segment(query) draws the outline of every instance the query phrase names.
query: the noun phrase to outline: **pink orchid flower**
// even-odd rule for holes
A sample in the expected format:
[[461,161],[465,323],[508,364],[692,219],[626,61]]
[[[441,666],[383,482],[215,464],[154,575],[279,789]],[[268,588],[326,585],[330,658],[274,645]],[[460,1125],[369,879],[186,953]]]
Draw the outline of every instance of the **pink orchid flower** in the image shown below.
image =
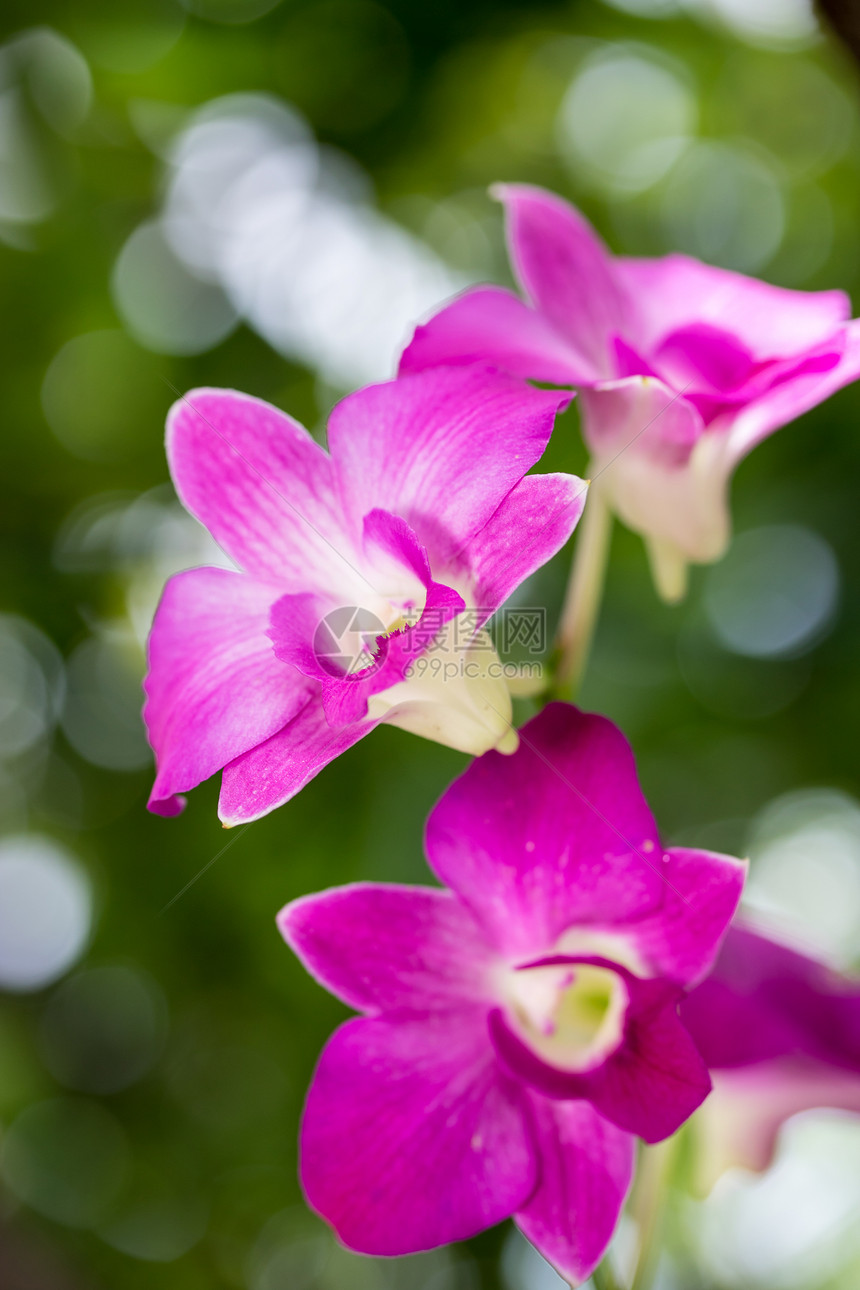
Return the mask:
[[758,442],[860,375],[860,321],[850,322],[850,300],[840,291],[806,292],[783,289],[676,254],[657,259],[613,257],[581,214],[561,199],[536,187],[508,184],[493,190],[506,205],[511,260],[528,301],[495,286],[470,290],[420,328],[402,357],[403,372],[446,363],[489,360],[525,378],[580,387],[583,430],[592,458],[591,474],[620,519],[645,538],[659,590],[670,600],[683,594],[687,562],[709,562],[721,556],[729,539],[728,483],[735,466]]
[[849,979],[811,958],[739,924],[730,928],[712,974],[683,1002],[681,1013],[711,1071],[715,1090],[695,1118],[699,1141],[697,1181],[705,1191],[732,1165],[760,1171],[772,1162],[780,1127],[792,1115],[811,1108],[835,1108],[860,1113],[860,981]]
[[[219,814],[227,825],[258,818],[295,795],[323,766],[385,721],[470,753],[516,747],[510,696],[497,655],[474,632],[520,583],[564,544],[581,514],[586,486],[572,475],[526,475],[546,448],[556,412],[571,396],[540,390],[482,367],[439,370],[360,390],[336,406],[328,423],[328,453],[298,423],[265,402],[227,390],[196,390],[174,405],[167,423],[167,451],[173,480],[184,506],[205,525],[239,569],[199,568],[178,574],[166,586],[150,635],[145,717],[158,768],[149,809],[168,816],[182,810],[182,794],[223,768]],[[432,649],[445,653],[446,668],[415,666]],[[464,644],[453,630],[468,610]]]
[[328,1042],[313,1078],[301,1128],[301,1178],[309,1202],[354,1251],[395,1256],[466,1238],[512,1215],[523,1232],[570,1281],[588,1277],[607,1247],[631,1181],[635,1134],[652,1143],[673,1133],[709,1093],[707,1068],[678,1016],[679,1000],[709,971],[741,893],[746,866],[728,856],[663,846],[638,784],[632,753],[620,731],[605,719],[556,702],[522,728],[519,750],[507,758],[488,751],[449,788],[429,818],[425,845],[432,869],[449,890],[362,883],[297,899],[278,916],[282,935],[317,980],[362,1015],[345,1023]]

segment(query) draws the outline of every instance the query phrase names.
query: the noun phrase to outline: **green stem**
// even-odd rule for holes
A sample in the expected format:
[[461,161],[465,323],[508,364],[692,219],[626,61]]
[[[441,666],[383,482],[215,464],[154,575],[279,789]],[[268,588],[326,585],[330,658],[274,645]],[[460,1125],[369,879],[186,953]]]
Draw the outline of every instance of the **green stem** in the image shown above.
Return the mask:
[[606,1257],[597,1268],[591,1273],[591,1278],[596,1290],[619,1290],[618,1283],[615,1277],[608,1259]]
[[575,698],[583,677],[598,616],[604,585],[613,517],[600,490],[591,484],[578,537],[569,581],[559,625],[554,689],[562,697]]
[[636,1182],[631,1204],[631,1212],[639,1227],[639,1250],[631,1290],[651,1290],[659,1263],[669,1177],[675,1157],[678,1138],[678,1134],[654,1146],[643,1147],[637,1171]]

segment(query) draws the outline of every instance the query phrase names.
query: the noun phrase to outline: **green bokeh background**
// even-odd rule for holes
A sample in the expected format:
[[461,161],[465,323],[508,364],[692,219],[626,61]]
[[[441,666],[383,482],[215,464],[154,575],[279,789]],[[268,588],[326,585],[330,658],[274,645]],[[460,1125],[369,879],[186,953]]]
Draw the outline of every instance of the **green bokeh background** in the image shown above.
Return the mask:
[[[57,538],[86,499],[115,494],[125,502],[167,483],[161,428],[175,388],[229,385],[277,403],[318,432],[339,390],[241,324],[217,346],[184,358],[114,335],[88,359],[75,352],[53,395],[45,376],[60,349],[79,336],[125,329],[110,288],[114,263],[133,230],[160,210],[165,164],[142,138],[140,103],[165,134],[190,111],[229,93],[268,93],[298,109],[321,142],[352,156],[369,177],[378,209],[422,237],[454,271],[508,283],[500,216],[485,189],[497,179],[543,183],[578,202],[618,252],[662,254],[691,223],[673,215],[672,173],[637,192],[624,191],[558,139],[559,105],[587,59],[621,44],[679,77],[698,113],[693,135],[765,168],[786,222],[757,271],[774,281],[810,289],[839,286],[860,300],[860,93],[849,58],[831,38],[762,36],[666,3],[651,18],[604,5],[394,0],[285,0],[251,21],[252,7],[216,0],[180,7],[171,0],[10,3],[2,11],[3,40],[47,26],[77,48],[92,75],[92,105],[80,120],[62,94],[52,116],[20,45],[4,46],[3,95],[13,83],[28,156],[37,158],[51,201],[43,219],[0,219],[0,315],[3,610],[36,624],[65,656],[125,621],[129,567],[63,560]],[[98,1072],[137,1040],[96,1013],[78,1024],[63,1011],[62,981],[37,992],[0,994],[0,1136],[52,1098],[58,1124],[97,1127],[76,1144],[46,1130],[29,1196],[0,1183],[0,1285],[6,1290],[336,1290],[342,1287],[495,1290],[508,1228],[489,1233],[463,1250],[388,1267],[341,1256],[301,1206],[295,1148],[299,1110],[319,1048],[346,1011],[306,977],[277,935],[274,913],[299,893],[361,878],[425,882],[421,837],[428,809],[465,763],[463,756],[385,727],[330,767],[287,807],[233,836],[218,826],[215,782],[196,790],[183,817],[167,822],[145,813],[150,769],[112,770],[92,763],[59,728],[34,751],[3,763],[0,827],[11,836],[30,829],[65,844],[89,871],[97,899],[92,939],[75,972],[122,966],[152,983],[151,1056],[126,1088],[100,1094]],[[696,571],[689,600],[673,609],[657,602],[639,539],[616,530],[603,617],[582,701],[618,721],[635,746],[644,785],[667,840],[745,852],[756,815],[776,796],[815,786],[858,793],[860,520],[857,501],[860,391],[850,388],[762,445],[739,470],[732,493],[736,531],[787,523],[815,531],[831,546],[841,577],[838,611],[819,641],[793,658],[752,659],[723,648],[706,613],[707,571]],[[83,1220],[62,1201],[99,1176],[99,1132],[122,1135],[116,1184]],[[584,472],[575,408],[561,419],[545,465]],[[557,616],[571,552],[566,550],[527,592]],[[183,1254],[165,1260],[158,1242],[175,1219]],[[123,1252],[133,1218],[145,1258]],[[714,1273],[703,1267],[678,1284],[712,1284]],[[143,657],[130,644],[121,657],[138,676]],[[856,1261],[827,1284],[855,1285]],[[94,673],[112,694],[107,662]]]

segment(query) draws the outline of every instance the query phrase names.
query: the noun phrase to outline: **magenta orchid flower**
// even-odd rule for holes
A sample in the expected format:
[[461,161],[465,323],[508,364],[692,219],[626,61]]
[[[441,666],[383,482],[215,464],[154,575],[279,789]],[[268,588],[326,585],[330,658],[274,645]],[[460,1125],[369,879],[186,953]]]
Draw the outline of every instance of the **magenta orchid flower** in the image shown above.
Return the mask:
[[728,482],[736,465],[758,442],[860,375],[860,321],[850,322],[850,301],[841,291],[807,292],[783,289],[676,254],[657,259],[613,257],[580,213],[556,196],[534,187],[506,184],[494,190],[506,206],[511,260],[528,302],[495,286],[470,290],[417,330],[401,361],[404,372],[446,363],[489,360],[525,378],[580,387],[583,430],[592,458],[591,474],[619,518],[645,538],[660,591],[669,599],[683,594],[687,562],[708,562],[720,557],[729,539]]
[[673,1133],[707,1096],[708,1070],[677,1013],[685,992],[708,972],[739,899],[746,869],[742,862],[709,852],[663,847],[636,777],[632,752],[620,731],[605,719],[552,703],[522,729],[519,749],[507,758],[492,750],[472,764],[431,813],[425,842],[431,866],[448,890],[363,883],[297,899],[278,916],[283,936],[317,980],[362,1015],[343,1024],[326,1046],[310,1087],[301,1130],[301,1177],[308,1200],[351,1249],[374,1255],[402,1255],[468,1237],[512,1215],[523,1232],[569,1280],[587,1278],[606,1250],[631,1181],[635,1134],[652,1143]]
[[[258,818],[292,797],[327,763],[385,721],[470,753],[516,747],[508,686],[490,643],[473,635],[490,613],[567,540],[583,509],[585,485],[572,475],[527,475],[546,447],[556,413],[570,395],[540,390],[483,368],[452,368],[363,389],[336,405],[328,425],[328,453],[295,421],[265,402],[231,391],[198,390],[174,404],[167,422],[167,451],[174,483],[186,508],[203,523],[239,569],[201,568],[178,574],[166,586],[150,635],[145,717],[158,768],[149,809],[170,816],[183,808],[182,794],[223,768],[219,814],[227,825]],[[423,653],[445,647],[446,669],[415,667]],[[453,629],[468,610],[465,647],[458,653]]]
[[780,1128],[786,1119],[802,1110],[825,1107],[860,1112],[860,981],[845,977],[813,959],[740,925],[731,927],[711,975],[682,1003],[681,1014],[711,1070],[715,1090],[694,1120],[699,1134],[698,1183],[705,1191],[727,1167],[738,1166],[757,1171],[766,1168],[772,1160]]

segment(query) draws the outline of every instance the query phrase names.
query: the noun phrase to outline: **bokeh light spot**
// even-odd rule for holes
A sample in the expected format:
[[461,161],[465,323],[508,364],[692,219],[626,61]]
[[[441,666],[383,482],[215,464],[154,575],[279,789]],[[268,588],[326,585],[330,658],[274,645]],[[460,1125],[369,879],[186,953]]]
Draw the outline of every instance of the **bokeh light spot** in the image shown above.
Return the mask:
[[797,525],[772,525],[746,531],[735,538],[725,558],[709,570],[703,601],[712,629],[723,646],[733,652],[755,658],[775,658],[800,655],[812,647],[833,622],[839,595],[839,568],[831,546],[814,531]]
[[49,733],[57,717],[62,704],[64,688],[64,667],[59,652],[47,636],[27,620],[14,615],[0,615],[0,758],[14,757],[32,747]]
[[42,28],[21,34],[14,43],[27,57],[27,79],[34,100],[46,121],[61,135],[72,135],[86,119],[91,107],[93,95],[92,77],[86,60],[77,48],[61,34],[48,28]]
[[68,971],[84,950],[89,936],[92,914],[92,899],[89,881],[77,861],[64,849],[47,837],[33,835],[6,838],[0,842],[0,988],[20,992],[40,989]]
[[583,165],[596,183],[611,190],[632,193],[643,191],[662,177],[683,152],[696,127],[697,103],[680,67],[676,70],[657,58],[645,57],[638,47],[612,47],[587,59],[570,86],[560,108],[557,130],[561,151],[580,171]]
[[848,965],[854,961],[860,937],[860,803],[837,790],[810,789],[784,795],[769,804],[755,820],[748,850],[753,862],[745,893],[745,903],[818,953]]
[[79,645],[68,660],[68,691],[62,719],[62,730],[79,755],[96,766],[119,771],[134,771],[149,765],[152,757],[141,718],[143,695],[141,688],[142,659],[137,658],[136,649],[122,639],[93,637]]
[[130,1206],[98,1231],[101,1238],[117,1250],[139,1260],[156,1263],[169,1263],[181,1258],[198,1243],[206,1231],[208,1212],[205,1202],[197,1195],[187,1196],[171,1193],[168,1181],[161,1194]]
[[63,983],[48,1002],[41,1023],[42,1050],[47,1067],[61,1084],[80,1091],[101,1094],[112,1093],[135,1083],[148,1073],[162,1052],[167,1030],[167,1007],[162,991],[146,972],[126,965],[109,965],[82,971]]
[[222,341],[235,327],[238,315],[219,286],[202,280],[193,274],[173,252],[158,222],[149,222],[138,227],[124,245],[115,264],[112,285],[117,308],[132,335],[143,345],[157,352],[171,354],[196,354],[209,349]]
[[13,1123],[0,1144],[0,1171],[6,1184],[19,1199],[53,1220],[71,1227],[91,1227],[103,1218],[118,1195],[128,1169],[129,1151],[125,1135],[116,1118],[98,1103],[75,1098],[59,1098],[29,1106]]
[[686,0],[690,7],[706,15],[718,17],[739,36],[755,44],[777,47],[807,42],[817,34],[818,29],[811,0]]
[[753,274],[767,263],[780,246],[785,228],[785,206],[779,181],[773,169],[763,157],[728,143],[696,143],[681,159],[668,177],[662,203],[667,241],[671,247],[718,265]]
[[58,439],[69,452],[85,460],[98,462],[122,460],[139,450],[141,435],[149,439],[173,398],[161,378],[157,361],[117,330],[103,330],[86,333],[69,340],[57,353],[48,368],[42,386],[42,405],[47,420]]
[[57,199],[57,193],[39,151],[36,137],[28,117],[20,88],[12,86],[0,91],[0,220],[16,224],[36,223],[46,218],[53,212]]

